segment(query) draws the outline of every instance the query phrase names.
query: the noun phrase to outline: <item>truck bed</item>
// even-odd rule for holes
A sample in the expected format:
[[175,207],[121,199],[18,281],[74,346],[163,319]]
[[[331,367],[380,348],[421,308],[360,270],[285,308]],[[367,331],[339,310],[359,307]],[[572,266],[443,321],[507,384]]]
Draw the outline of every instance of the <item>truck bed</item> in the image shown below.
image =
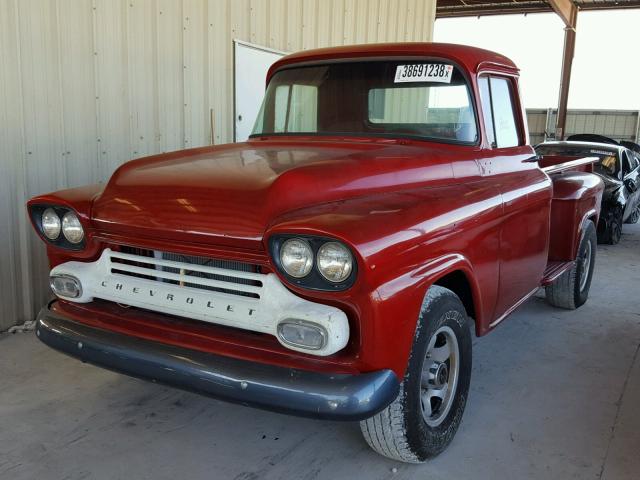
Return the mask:
[[598,157],[565,156],[565,155],[546,155],[537,161],[543,171],[550,175],[552,174],[571,171],[580,172],[593,173],[594,169],[594,163],[600,161]]
[[[598,215],[602,189],[602,180],[597,176],[592,174],[594,170],[594,163],[599,162],[599,157],[585,157],[549,155],[538,160],[540,168],[551,177],[553,184],[553,193],[551,209],[550,226],[551,231],[548,262],[542,282],[543,285],[551,282],[572,265],[576,257],[583,222],[587,219],[591,219],[597,224]],[[578,193],[589,190],[596,192],[592,195],[582,195]]]

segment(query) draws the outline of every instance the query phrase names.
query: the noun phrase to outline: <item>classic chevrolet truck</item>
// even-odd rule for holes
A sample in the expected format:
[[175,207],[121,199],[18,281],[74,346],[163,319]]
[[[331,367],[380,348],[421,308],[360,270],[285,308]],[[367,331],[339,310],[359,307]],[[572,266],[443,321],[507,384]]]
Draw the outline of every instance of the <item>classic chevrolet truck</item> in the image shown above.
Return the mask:
[[384,456],[407,462],[421,462],[441,452],[451,441],[461,421],[469,390],[472,359],[472,335],[485,335],[543,286],[550,304],[571,310],[585,303],[593,274],[602,179],[591,173],[595,158],[546,158],[544,167],[529,144],[516,66],[504,56],[472,47],[431,43],[409,43],[330,48],[292,54],[276,62],[268,72],[266,94],[251,137],[248,142],[191,149],[134,160],[117,169],[107,184],[71,189],[36,197],[27,203],[32,224],[47,246],[51,269],[49,282],[56,297],[38,316],[36,330],[39,339],[52,348],[101,367],[245,405],[314,418],[359,421],[368,445]]

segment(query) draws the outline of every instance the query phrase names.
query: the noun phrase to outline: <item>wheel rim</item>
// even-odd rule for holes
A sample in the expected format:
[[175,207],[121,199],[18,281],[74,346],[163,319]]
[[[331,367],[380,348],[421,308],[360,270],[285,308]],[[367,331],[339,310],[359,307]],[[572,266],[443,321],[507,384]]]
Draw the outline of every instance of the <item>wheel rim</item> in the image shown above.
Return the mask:
[[582,292],[585,288],[588,280],[591,261],[592,251],[591,241],[587,241],[585,250],[582,256],[581,261],[582,266],[580,276],[580,291]]
[[613,238],[614,243],[618,243],[619,240],[621,236],[621,228],[618,222],[616,221],[613,226],[612,238]]
[[429,343],[423,364],[421,376],[421,407],[424,420],[430,427],[436,427],[446,418],[451,408],[455,394],[459,377],[460,357],[457,339],[452,329],[447,326],[442,326],[434,334]]

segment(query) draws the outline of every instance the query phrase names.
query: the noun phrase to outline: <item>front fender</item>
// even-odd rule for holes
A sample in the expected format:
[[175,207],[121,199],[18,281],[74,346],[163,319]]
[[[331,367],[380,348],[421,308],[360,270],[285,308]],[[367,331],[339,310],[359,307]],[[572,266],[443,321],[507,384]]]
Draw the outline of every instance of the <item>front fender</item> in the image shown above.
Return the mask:
[[403,375],[411,350],[414,336],[423,301],[429,289],[440,280],[455,272],[463,272],[471,291],[474,311],[476,312],[475,325],[477,335],[483,334],[482,326],[486,322],[482,316],[485,309],[482,302],[483,296],[472,263],[462,253],[450,253],[429,260],[410,271],[389,280],[377,288],[372,294],[372,300],[375,306],[375,317],[378,321],[377,328],[384,332],[388,331],[389,324],[393,325],[393,336],[376,336],[377,349],[389,355],[388,361],[397,375]]
[[391,367],[400,377],[404,373],[423,299],[429,287],[447,274],[457,271],[463,271],[472,292],[477,330],[482,333],[482,327],[490,318],[495,307],[499,272],[499,230],[502,208],[500,195],[491,186],[462,184],[421,189],[327,204],[299,210],[275,219],[265,237],[267,243],[271,235],[284,233],[329,236],[344,242],[358,255],[358,277],[353,287],[341,292],[312,292],[289,285],[290,289],[303,296],[343,308],[359,335],[353,342],[357,342],[358,360],[365,371]]
[[[98,197],[104,189],[104,185],[96,184],[82,187],[72,188],[34,197],[27,202],[28,217],[34,229],[46,245],[49,262],[51,267],[69,260],[94,260],[99,256],[100,246],[98,242],[94,240],[95,231],[91,219],[92,208],[94,200]],[[53,245],[43,237],[38,226],[35,221],[32,209],[36,205],[54,205],[68,208],[74,210],[77,214],[85,232],[86,244],[84,250],[75,250],[71,252]]]

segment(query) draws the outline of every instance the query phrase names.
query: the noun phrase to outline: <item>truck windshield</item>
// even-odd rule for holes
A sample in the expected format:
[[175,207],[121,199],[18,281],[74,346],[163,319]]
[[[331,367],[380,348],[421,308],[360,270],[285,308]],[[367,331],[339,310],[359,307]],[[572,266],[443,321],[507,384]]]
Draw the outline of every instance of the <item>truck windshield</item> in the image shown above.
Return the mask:
[[478,139],[476,116],[466,80],[458,68],[444,61],[428,60],[418,61],[413,60],[353,62],[289,68],[277,72],[270,81],[251,136],[280,135],[329,135],[411,137],[449,143],[474,144]]

